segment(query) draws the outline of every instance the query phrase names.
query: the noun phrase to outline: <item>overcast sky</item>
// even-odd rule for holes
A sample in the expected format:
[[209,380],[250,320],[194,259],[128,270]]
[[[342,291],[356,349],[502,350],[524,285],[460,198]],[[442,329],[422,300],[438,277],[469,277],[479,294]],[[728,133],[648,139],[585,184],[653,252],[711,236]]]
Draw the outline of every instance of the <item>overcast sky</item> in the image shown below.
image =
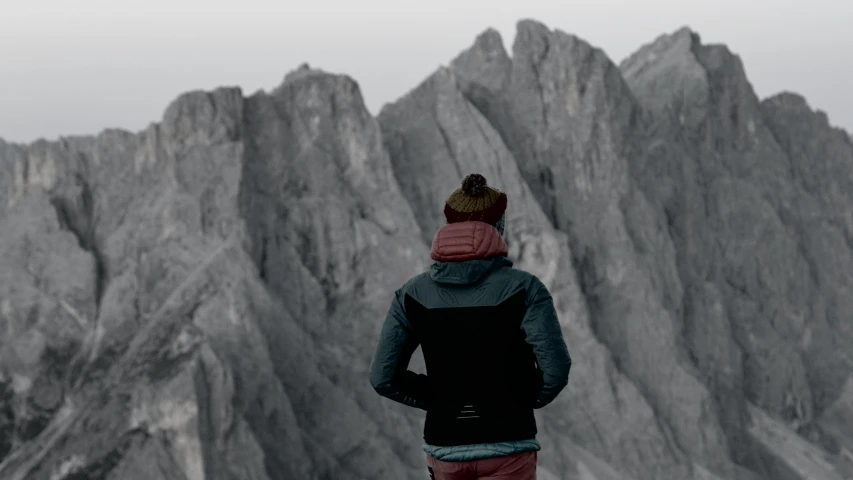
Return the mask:
[[500,31],[509,50],[517,21],[528,17],[579,36],[606,51],[616,63],[643,44],[686,25],[701,33],[704,42],[724,43],[741,56],[754,87],[762,97],[787,89],[804,94],[814,108],[827,111],[833,124],[853,130],[853,0],[594,0],[582,1],[558,0],[307,0],[0,0],[0,138],[22,142],[61,135],[97,133],[107,126],[138,130],[159,119],[168,103],[183,91],[238,84],[247,96],[257,90],[274,88],[286,73],[305,61],[323,70],[349,74],[360,83],[368,108],[376,114],[383,103],[395,100],[472,43],[477,34],[491,26]]

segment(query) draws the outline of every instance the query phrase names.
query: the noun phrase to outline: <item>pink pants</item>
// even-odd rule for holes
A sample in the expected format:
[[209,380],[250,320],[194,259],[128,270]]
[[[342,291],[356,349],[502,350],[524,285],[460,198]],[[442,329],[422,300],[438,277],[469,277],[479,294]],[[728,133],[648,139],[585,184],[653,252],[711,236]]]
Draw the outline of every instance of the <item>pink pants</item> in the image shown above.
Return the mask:
[[460,462],[444,462],[427,455],[427,462],[432,479],[437,480],[536,480],[536,468],[538,452],[530,451],[503,457]]

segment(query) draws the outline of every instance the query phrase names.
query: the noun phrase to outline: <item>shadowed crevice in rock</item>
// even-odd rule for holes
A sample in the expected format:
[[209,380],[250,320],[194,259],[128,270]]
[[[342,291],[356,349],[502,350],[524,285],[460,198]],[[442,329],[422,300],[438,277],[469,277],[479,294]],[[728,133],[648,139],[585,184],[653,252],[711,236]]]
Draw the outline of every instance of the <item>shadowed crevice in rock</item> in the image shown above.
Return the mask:
[[[239,197],[240,210],[247,227],[249,252],[258,268],[261,278],[278,295],[288,299],[290,290],[297,291],[301,288],[291,282],[307,282],[319,288],[320,284],[313,272],[321,268],[307,252],[301,252],[296,249],[285,227],[288,221],[289,209],[282,197],[281,193],[289,193],[297,197],[307,193],[307,184],[294,179],[287,179],[283,185],[278,183],[279,170],[286,164],[271,161],[263,146],[265,139],[276,142],[286,150],[280,153],[285,157],[295,156],[301,146],[297,140],[287,135],[286,130],[271,129],[258,120],[270,116],[289,115],[279,126],[283,127],[293,121],[286,110],[279,110],[273,100],[264,94],[257,94],[246,99],[243,120],[243,166]],[[293,296],[294,302],[287,302],[287,308],[295,318],[305,317],[311,307],[327,306],[328,290],[322,290],[322,298],[315,298],[312,305]],[[304,245],[309,244],[310,238],[303,232],[296,235],[296,241]],[[276,140],[273,135],[281,137]]]
[[0,464],[15,446],[15,422],[16,424],[15,412],[12,406],[14,396],[11,385],[6,381],[0,381]]
[[108,279],[107,264],[103,254],[97,244],[96,236],[97,222],[93,193],[83,173],[77,173],[74,180],[80,189],[77,205],[73,205],[69,199],[62,197],[52,197],[51,201],[57,212],[59,224],[74,234],[80,247],[91,254],[95,261],[95,303],[99,308]]

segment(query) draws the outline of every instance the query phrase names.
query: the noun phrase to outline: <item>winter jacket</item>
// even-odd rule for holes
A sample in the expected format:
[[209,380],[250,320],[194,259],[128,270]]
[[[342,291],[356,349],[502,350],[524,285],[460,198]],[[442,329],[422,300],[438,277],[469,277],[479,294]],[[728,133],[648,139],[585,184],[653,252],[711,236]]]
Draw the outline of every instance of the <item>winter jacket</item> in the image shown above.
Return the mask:
[[[448,225],[436,232],[431,255],[436,261],[426,273],[416,276],[396,291],[384,323],[371,367],[370,378],[373,389],[387,398],[427,412],[424,434],[426,452],[441,460],[452,461],[485,458],[539,449],[533,410],[549,404],[567,384],[571,361],[548,289],[534,275],[514,268],[506,255],[506,245],[495,228],[483,222],[462,222]],[[408,371],[409,359],[420,344],[429,376]]]

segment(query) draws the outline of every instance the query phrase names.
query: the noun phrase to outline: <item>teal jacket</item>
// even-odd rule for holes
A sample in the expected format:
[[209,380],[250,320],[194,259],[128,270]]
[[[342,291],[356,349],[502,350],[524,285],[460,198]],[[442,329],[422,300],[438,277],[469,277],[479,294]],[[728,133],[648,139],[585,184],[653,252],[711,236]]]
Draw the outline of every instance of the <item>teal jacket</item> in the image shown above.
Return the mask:
[[[541,375],[541,388],[534,408],[541,408],[552,402],[567,384],[571,363],[571,358],[563,337],[550,293],[536,276],[512,267],[512,262],[504,256],[456,262],[435,262],[426,273],[416,276],[396,291],[384,323],[371,367],[370,380],[373,387],[380,395],[414,408],[427,409],[426,394],[427,376],[408,370],[409,361],[418,344],[412,333],[412,326],[406,316],[403,298],[408,294],[427,304],[440,304],[450,297],[459,304],[470,306],[498,305],[511,296],[523,290],[526,296],[526,311],[521,326],[536,358]],[[464,461],[508,455],[524,451],[539,450],[540,446],[535,437],[524,441],[501,443],[439,447],[424,444],[424,451],[439,460],[450,461]]]

